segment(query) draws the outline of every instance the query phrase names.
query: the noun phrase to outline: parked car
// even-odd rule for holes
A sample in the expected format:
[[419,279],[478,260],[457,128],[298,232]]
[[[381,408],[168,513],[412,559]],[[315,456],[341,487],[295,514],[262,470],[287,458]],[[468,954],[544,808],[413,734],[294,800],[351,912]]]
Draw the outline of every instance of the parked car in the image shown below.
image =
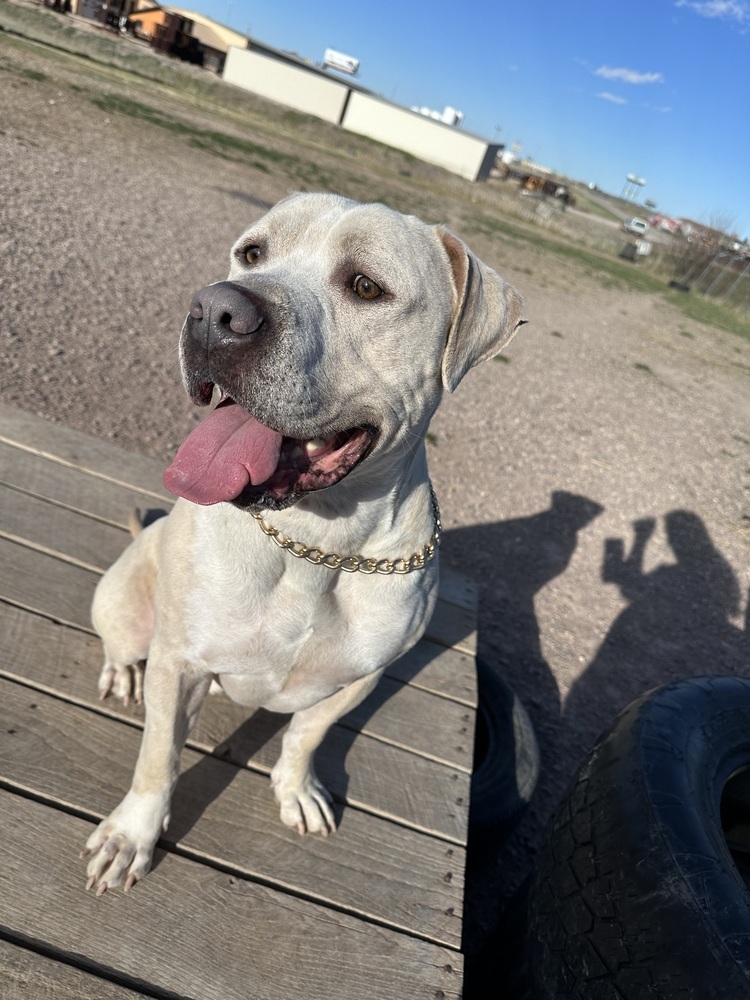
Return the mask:
[[638,217],[633,217],[623,223],[623,228],[625,232],[638,236],[644,236],[649,229],[649,224],[645,219]]

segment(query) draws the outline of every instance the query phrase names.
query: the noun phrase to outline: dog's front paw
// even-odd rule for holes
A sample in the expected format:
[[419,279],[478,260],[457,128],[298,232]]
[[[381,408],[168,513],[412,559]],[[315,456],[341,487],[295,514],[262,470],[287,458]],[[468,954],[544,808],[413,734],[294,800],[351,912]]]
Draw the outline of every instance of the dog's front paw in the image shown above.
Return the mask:
[[300,781],[285,779],[275,768],[270,777],[275,796],[280,805],[280,818],[284,824],[297,830],[298,834],[317,833],[325,836],[336,831],[336,824],[332,807],[332,796],[311,771]]
[[123,887],[125,893],[149,871],[155,846],[159,835],[167,826],[168,816],[161,796],[152,794],[140,795],[130,791],[120,804],[96,829],[89,838],[81,855],[81,859],[88,860],[86,890],[96,887],[96,895],[100,896],[109,888]]
[[98,680],[98,691],[100,699],[104,700],[111,692],[127,706],[132,698],[136,704],[141,704],[143,700],[143,682],[144,666],[143,662],[127,665],[116,665],[107,661],[104,666]]

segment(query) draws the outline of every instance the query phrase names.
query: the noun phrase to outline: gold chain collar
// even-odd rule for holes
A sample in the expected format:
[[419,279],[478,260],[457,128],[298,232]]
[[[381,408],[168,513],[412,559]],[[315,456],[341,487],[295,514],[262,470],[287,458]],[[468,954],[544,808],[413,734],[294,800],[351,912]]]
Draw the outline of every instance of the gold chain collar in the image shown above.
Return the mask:
[[349,555],[343,556],[334,552],[324,552],[316,547],[310,547],[281,534],[279,530],[266,522],[260,513],[251,512],[264,533],[272,539],[278,546],[297,558],[303,559],[315,565],[322,565],[331,570],[340,570],[350,573],[359,572],[370,575],[376,573],[383,575],[397,574],[403,575],[415,570],[424,568],[426,564],[434,558],[441,539],[442,526],[438,501],[431,483],[430,491],[434,528],[431,539],[419,550],[407,558],[385,559],[366,558],[359,555]]

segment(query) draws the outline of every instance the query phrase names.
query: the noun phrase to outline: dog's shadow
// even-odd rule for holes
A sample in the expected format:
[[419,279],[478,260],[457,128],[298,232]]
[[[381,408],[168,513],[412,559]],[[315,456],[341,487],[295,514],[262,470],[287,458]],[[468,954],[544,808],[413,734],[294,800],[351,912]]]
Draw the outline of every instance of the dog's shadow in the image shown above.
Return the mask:
[[[201,818],[211,804],[228,789],[241,770],[249,769],[266,775],[281,751],[281,739],[290,717],[258,709],[180,775],[174,795],[168,838],[169,843],[181,841]],[[346,761],[355,741],[363,737],[372,717],[441,651],[441,647],[426,642],[413,650],[396,668],[397,678],[386,676],[370,696],[329,730],[315,756],[316,773],[334,798],[333,810],[338,828],[345,827],[350,776]],[[225,727],[242,709],[219,696],[215,704],[210,696],[208,710],[212,719],[212,730],[217,731],[216,719],[224,716]],[[278,809],[269,787],[268,808],[275,817]]]
[[253,770],[264,770],[252,767],[252,763],[265,747],[277,739],[289,718],[259,709],[247,718],[232,732],[218,743],[211,752],[201,755],[200,759],[181,773],[174,793],[172,813],[169,829],[169,841],[179,841],[185,837],[213,802],[226,791],[240,771],[249,768]]

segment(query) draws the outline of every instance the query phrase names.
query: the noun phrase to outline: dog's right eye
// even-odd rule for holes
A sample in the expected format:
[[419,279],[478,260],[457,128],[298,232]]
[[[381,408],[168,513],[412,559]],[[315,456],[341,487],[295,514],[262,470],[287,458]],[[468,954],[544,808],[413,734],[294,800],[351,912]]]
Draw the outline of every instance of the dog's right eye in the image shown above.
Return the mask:
[[371,300],[378,298],[382,293],[382,288],[370,278],[365,275],[357,275],[352,284],[353,289],[358,296],[362,299]]
[[260,258],[261,250],[258,245],[250,245],[244,250],[245,257],[248,263],[255,263]]

